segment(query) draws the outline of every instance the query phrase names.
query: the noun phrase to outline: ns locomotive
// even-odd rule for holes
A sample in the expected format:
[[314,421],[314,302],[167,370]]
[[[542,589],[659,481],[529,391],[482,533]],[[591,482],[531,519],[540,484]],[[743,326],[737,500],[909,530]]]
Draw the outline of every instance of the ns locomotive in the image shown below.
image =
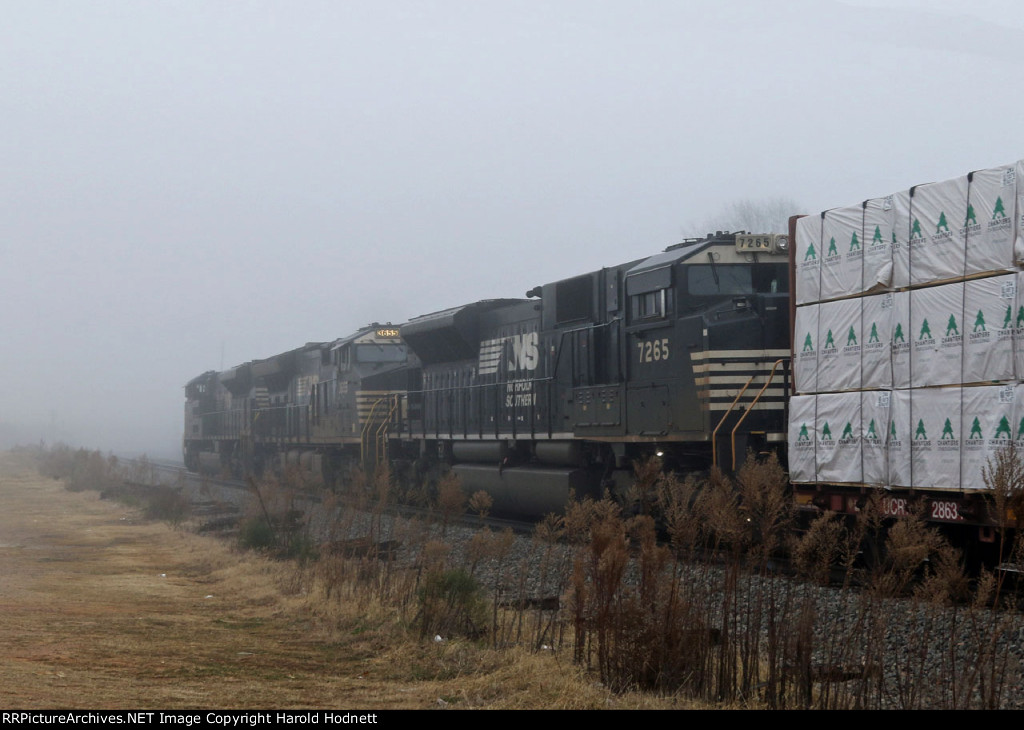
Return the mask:
[[335,342],[313,344],[221,372],[207,372],[186,384],[184,454],[189,469],[240,474],[291,465],[331,484],[357,463],[367,468],[384,460],[415,466],[420,476],[435,468],[455,470],[468,494],[483,489],[493,496],[495,511],[532,515],[560,510],[571,492],[581,495],[628,489],[635,460],[657,454],[668,469],[688,472],[737,467],[747,453],[785,447],[790,372],[789,236],[719,232],[702,239],[689,239],[653,256],[535,287],[522,299],[495,299],[466,304],[417,317],[401,325],[372,325]]

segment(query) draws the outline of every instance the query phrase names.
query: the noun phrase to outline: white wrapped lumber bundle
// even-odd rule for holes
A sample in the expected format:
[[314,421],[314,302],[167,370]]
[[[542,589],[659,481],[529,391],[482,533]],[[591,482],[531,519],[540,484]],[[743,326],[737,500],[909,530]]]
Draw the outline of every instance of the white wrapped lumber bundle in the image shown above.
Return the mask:
[[967,177],[963,176],[942,182],[920,185],[911,189],[908,239],[910,246],[910,282],[912,286],[962,277],[964,273],[966,233],[963,224],[967,215]]
[[1019,398],[1024,389],[1010,385],[963,388],[963,416],[961,420],[963,425],[961,467],[961,488],[967,490],[985,489],[983,470],[996,455],[998,451],[1008,446],[1014,438],[1014,430],[1019,422]]
[[960,487],[961,387],[893,391],[889,449],[889,475],[892,486],[937,489],[956,489]]
[[1014,322],[1017,286],[1015,273],[981,279],[969,280],[964,283],[964,302],[962,322],[964,328],[963,351],[963,371],[959,379],[962,383],[1004,382],[1015,379],[1014,358]]
[[862,478],[861,446],[861,393],[856,393],[818,394],[816,407],[817,439],[815,452],[817,481],[833,483],[860,483]]
[[901,289],[910,286],[910,254],[909,235],[911,226],[910,217],[911,198],[909,190],[905,190],[891,196],[893,208],[892,246],[891,244],[893,269],[892,276],[892,284],[893,288]]
[[795,482],[818,482],[885,485],[887,478],[886,438],[889,421],[889,391],[864,391],[862,392],[821,394],[795,397],[791,400],[790,440],[790,479]]
[[863,211],[861,206],[850,206],[826,211],[823,216],[821,242],[820,288],[819,299],[826,300],[848,296],[864,291],[863,280],[864,250],[862,239],[863,231]]
[[1014,251],[1017,190],[1016,179],[1016,165],[1012,164],[973,172],[968,177],[968,208],[963,224],[966,237],[966,264],[965,275],[1013,270],[1015,265]]
[[793,369],[794,375],[794,391],[798,393],[809,393],[817,391],[818,357],[818,321],[819,305],[812,304],[797,307],[795,321],[794,340],[795,348]]
[[860,389],[884,389],[892,386],[892,369],[891,344],[893,337],[893,318],[895,297],[891,292],[866,297],[860,300],[861,312],[861,348],[859,372]]
[[819,254],[821,242],[822,221],[820,216],[814,215],[798,219],[796,223],[796,238],[794,250],[796,273],[795,286],[797,305],[820,301],[820,261]]
[[797,307],[795,330],[796,355],[795,374],[795,390],[800,393],[889,388],[892,381],[890,351],[893,294],[887,293],[860,298],[841,300]]
[[913,337],[909,362],[911,387],[918,387],[957,383],[961,381],[963,346],[963,335],[961,329],[963,321],[964,285],[962,281],[909,292],[910,332],[906,334]]
[[891,287],[893,274],[893,259],[892,248],[895,211],[893,196],[866,200],[863,205],[863,238],[865,242],[864,267],[864,289],[868,291]]
[[817,432],[815,417],[817,395],[793,396],[789,402],[788,464],[790,480],[795,483],[812,483],[817,481],[815,451]]
[[818,347],[816,392],[831,392],[856,389],[860,387],[861,333],[861,304],[859,299],[848,299],[818,304]]

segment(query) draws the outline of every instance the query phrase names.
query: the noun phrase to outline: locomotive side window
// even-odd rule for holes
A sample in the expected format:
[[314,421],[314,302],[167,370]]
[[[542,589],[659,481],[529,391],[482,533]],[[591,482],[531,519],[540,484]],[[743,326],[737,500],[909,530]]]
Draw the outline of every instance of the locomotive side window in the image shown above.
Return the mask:
[[626,289],[629,300],[630,321],[634,322],[642,320],[664,318],[674,312],[674,301],[672,283],[672,268],[666,265],[658,268],[629,276],[626,281]]
[[631,296],[630,321],[637,321],[647,319],[663,318],[672,312],[673,293],[671,289],[663,289]]

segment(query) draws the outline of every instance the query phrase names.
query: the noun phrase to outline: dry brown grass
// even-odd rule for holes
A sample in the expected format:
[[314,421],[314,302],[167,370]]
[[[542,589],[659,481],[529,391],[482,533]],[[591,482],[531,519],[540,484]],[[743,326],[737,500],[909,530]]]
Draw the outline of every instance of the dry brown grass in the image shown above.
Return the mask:
[[422,642],[408,627],[399,610],[322,595],[313,570],[237,551],[223,541],[141,519],[137,511],[99,498],[95,491],[70,492],[59,481],[37,476],[27,457],[0,454],[0,602],[0,635],[5,636],[5,650],[0,653],[0,705],[4,708],[345,708],[407,709],[440,707],[509,708],[660,708],[689,706],[681,701],[629,693],[614,695],[574,665],[567,654],[491,649],[471,641]]

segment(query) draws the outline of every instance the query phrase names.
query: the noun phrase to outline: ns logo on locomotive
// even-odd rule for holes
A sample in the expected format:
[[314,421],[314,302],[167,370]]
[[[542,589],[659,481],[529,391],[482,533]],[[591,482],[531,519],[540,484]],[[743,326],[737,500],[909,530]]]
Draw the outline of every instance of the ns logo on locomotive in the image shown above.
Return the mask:
[[666,468],[684,472],[705,471],[715,464],[735,469],[749,450],[759,452],[784,446],[787,428],[785,412],[789,387],[790,316],[788,236],[720,232],[701,239],[688,239],[652,256],[535,287],[522,299],[495,299],[469,303],[417,317],[401,325],[371,325],[336,341],[311,343],[273,357],[198,376],[186,385],[184,453],[188,468],[209,473],[258,474],[269,469],[295,468],[329,485],[342,480],[349,469],[388,461],[406,478],[421,478],[449,469],[456,471],[467,494],[483,489],[492,495],[495,512],[532,515],[561,510],[571,490],[578,496],[625,492],[632,482],[634,461],[660,453]]

